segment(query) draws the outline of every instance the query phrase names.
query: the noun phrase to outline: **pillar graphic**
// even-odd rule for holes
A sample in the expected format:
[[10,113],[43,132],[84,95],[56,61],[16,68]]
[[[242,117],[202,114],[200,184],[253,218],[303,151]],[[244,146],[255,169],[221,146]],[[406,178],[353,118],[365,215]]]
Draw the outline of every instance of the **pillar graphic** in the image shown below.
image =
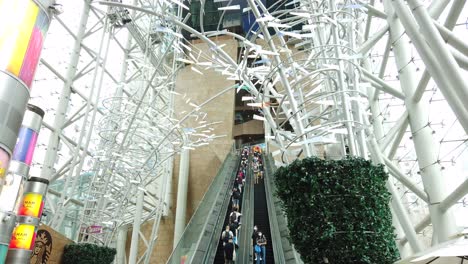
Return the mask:
[[[6,179],[10,161],[29,98],[31,86],[42,48],[44,40],[50,21],[50,16],[47,8],[51,1],[41,0],[34,1],[30,0],[0,0],[0,119],[0,193],[5,184],[15,186],[16,190],[20,189],[22,179],[11,175],[9,183]],[[0,198],[0,263],[3,263],[7,252],[12,229],[15,219],[13,212],[16,201],[16,197],[5,199],[6,195]]]
[[47,10],[39,4],[32,0],[0,0],[0,44],[0,146],[2,149],[0,156],[1,162],[1,168],[6,167],[5,158],[6,153],[10,156],[15,145],[18,133],[30,94],[30,90],[33,78],[40,56],[45,35],[49,25],[50,19]]
[[6,263],[12,263],[25,264],[30,262],[31,253],[34,248],[37,228],[40,222],[44,205],[44,200],[49,182],[47,179],[32,177],[26,182],[22,198],[19,204],[17,219],[18,222],[13,231],[6,260]]
[[[32,105],[27,105],[27,110],[24,116],[17,143],[14,151],[12,157],[9,170],[5,179],[5,183],[0,198],[0,263],[4,263],[8,253],[7,263],[20,263],[18,262],[10,262],[10,257],[18,254],[11,252],[12,245],[15,250],[28,251],[33,244],[33,240],[36,227],[42,214],[43,204],[43,199],[48,183],[41,179],[32,178],[28,180],[23,191],[23,183],[27,178],[42,121],[44,114],[44,110]],[[22,253],[29,259],[30,250],[29,253]],[[25,192],[20,201],[19,195]],[[16,219],[20,224],[15,227],[16,223]],[[17,216],[12,212],[19,212]],[[10,241],[12,237],[12,231],[14,239]],[[28,243],[31,243],[27,249]]]

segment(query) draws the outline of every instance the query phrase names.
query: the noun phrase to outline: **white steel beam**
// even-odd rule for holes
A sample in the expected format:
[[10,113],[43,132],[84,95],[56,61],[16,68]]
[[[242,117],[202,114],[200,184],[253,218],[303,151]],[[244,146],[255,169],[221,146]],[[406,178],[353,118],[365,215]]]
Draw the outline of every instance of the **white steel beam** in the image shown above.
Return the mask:
[[[411,60],[408,43],[400,37],[405,31],[405,29],[396,17],[389,16],[388,22],[390,26],[393,43],[396,62],[399,72],[401,87],[406,96],[405,104],[409,115],[409,121],[416,153],[418,157],[418,162],[425,190],[428,194],[429,200],[429,208],[435,233],[440,241],[445,241],[457,232],[455,226],[454,217],[451,211],[441,212],[440,207],[440,203],[446,195],[445,185],[443,182],[441,167],[438,161],[437,154],[438,145],[432,137],[432,131],[428,124],[428,115],[426,102],[421,101],[417,104],[412,100],[417,84],[414,77],[415,70],[413,65],[407,62]],[[391,5],[396,6],[401,9],[403,4],[401,0],[396,0],[392,2],[386,0],[384,2],[386,13],[393,13],[393,9]]]

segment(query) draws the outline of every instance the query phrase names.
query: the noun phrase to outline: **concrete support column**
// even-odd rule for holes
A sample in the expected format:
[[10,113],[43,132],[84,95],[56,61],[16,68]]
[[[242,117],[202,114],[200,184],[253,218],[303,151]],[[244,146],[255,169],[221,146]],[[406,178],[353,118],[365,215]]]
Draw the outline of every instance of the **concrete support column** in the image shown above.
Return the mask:
[[[438,162],[437,151],[440,145],[432,138],[432,130],[429,126],[428,106],[426,102],[414,102],[412,99],[417,86],[415,78],[415,69],[413,64],[409,63],[411,59],[409,43],[404,37],[405,29],[397,18],[393,15],[389,15],[387,19],[390,26],[390,30],[394,51],[396,63],[399,71],[399,77],[402,90],[406,97],[405,102],[409,115],[409,122],[422,179],[425,190],[429,198],[429,209],[434,231],[434,236],[437,237],[439,242],[443,242],[456,233],[456,227],[454,218],[451,211],[442,212],[440,209],[440,204],[447,195],[440,166]],[[384,3],[386,14],[393,14],[392,1],[386,0]],[[436,243],[438,240],[432,240]]]
[[183,148],[180,155],[179,172],[178,184],[177,195],[177,200],[175,221],[174,234],[174,239],[173,248],[177,248],[176,247],[184,231],[186,223],[186,216],[187,198],[188,186],[189,170],[190,160],[189,149],[185,149]]

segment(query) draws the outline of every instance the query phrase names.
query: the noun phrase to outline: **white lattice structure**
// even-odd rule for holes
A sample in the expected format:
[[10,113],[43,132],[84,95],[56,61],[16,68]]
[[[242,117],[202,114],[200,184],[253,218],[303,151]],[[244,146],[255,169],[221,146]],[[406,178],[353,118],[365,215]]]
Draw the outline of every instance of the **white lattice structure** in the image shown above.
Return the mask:
[[[419,252],[431,242],[435,244],[448,240],[467,224],[464,195],[468,192],[467,182],[468,81],[464,74],[468,67],[467,24],[468,9],[463,0],[407,0],[360,1],[348,0],[293,0],[279,8],[276,3],[268,6],[261,0],[222,2],[221,12],[236,10],[251,15],[259,24],[246,36],[224,30],[219,22],[217,31],[198,31],[189,26],[189,2],[170,0],[96,1],[62,1],[64,13],[55,17],[49,32],[34,85],[31,102],[46,109],[46,114],[31,174],[51,179],[44,221],[72,239],[115,246],[119,231],[131,224],[137,231],[141,222],[154,221],[151,234],[142,234],[147,250],[141,261],[148,264],[155,243],[160,219],[169,203],[168,195],[174,155],[182,150],[205,145],[218,136],[206,132],[214,121],[203,110],[204,102],[194,103],[187,100],[194,110],[178,121],[173,118],[174,96],[185,97],[174,91],[175,76],[183,66],[201,74],[200,69],[212,69],[229,79],[238,81],[238,85],[221,90],[220,94],[234,88],[251,92],[250,105],[264,114],[254,118],[264,121],[266,142],[279,165],[287,164],[298,158],[320,154],[332,159],[352,154],[386,164],[391,177],[388,186],[393,196],[392,204],[400,247],[404,256]],[[212,41],[223,34],[236,39],[242,49],[238,61],[234,60]],[[212,54],[204,54],[191,42],[184,39],[183,31],[211,47]],[[201,128],[187,127],[184,123],[189,117],[207,121]],[[103,228],[92,233],[92,226]],[[201,2],[201,11],[208,0]]]

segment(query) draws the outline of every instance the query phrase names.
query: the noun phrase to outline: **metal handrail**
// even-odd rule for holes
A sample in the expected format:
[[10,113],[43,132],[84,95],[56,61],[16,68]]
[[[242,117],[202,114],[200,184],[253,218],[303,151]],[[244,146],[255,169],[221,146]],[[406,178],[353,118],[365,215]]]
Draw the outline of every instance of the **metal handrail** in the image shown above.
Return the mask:
[[[225,185],[227,171],[226,171],[228,164],[232,163],[236,155],[229,153],[218,172],[218,173],[210,185],[207,191],[204,195],[197,209],[188,223],[180,240],[168,259],[167,263],[180,263],[179,257],[186,256],[191,260],[200,244],[200,240],[205,231],[207,221],[204,221],[205,225],[201,230],[196,222],[206,217],[208,215],[210,215],[217,199],[212,199],[213,196],[217,198],[223,190],[225,188],[219,188],[220,182]],[[193,242],[190,248],[184,247],[192,241],[187,241],[189,235],[188,231],[193,230],[200,230],[193,238]],[[207,209],[209,205],[208,213],[205,212]]]
[[[206,241],[210,241],[209,245],[203,260],[203,263],[208,264],[212,263],[214,257],[216,253],[217,246],[219,242],[219,231],[224,230],[224,222],[231,196],[230,191],[233,185],[233,180],[237,174],[238,169],[239,169],[241,161],[239,157],[236,168],[231,174],[228,185],[227,191],[224,198],[221,209],[218,213],[216,222],[213,229],[216,231],[212,232],[210,238]],[[221,229],[220,227],[221,224]]]
[[251,162],[252,160],[251,155],[249,155],[246,172],[245,176],[246,180],[243,193],[242,210],[242,223],[241,234],[238,239],[239,243],[239,251],[238,251],[236,263],[243,264],[250,263],[250,254],[252,251],[250,240],[250,235],[253,231],[253,226],[254,222],[253,215],[254,204],[253,193],[254,191],[253,176],[251,168]]
[[[294,260],[287,259],[285,255],[286,248],[283,243],[287,243],[289,245],[288,241],[283,241],[281,236],[281,232],[278,221],[279,218],[283,218],[287,221],[286,215],[282,214],[278,215],[276,209],[275,199],[274,193],[276,189],[272,181],[275,169],[273,162],[273,158],[271,154],[267,156],[263,156],[265,157],[265,178],[264,176],[265,183],[265,187],[267,203],[270,225],[274,254],[275,258],[275,262],[280,263],[287,263],[304,264],[296,250],[295,251],[294,245],[290,244],[291,248],[292,252],[294,256]],[[273,236],[275,237],[273,240]]]
[[271,186],[270,177],[273,175],[270,161],[265,154],[263,155],[264,161],[264,182],[266,199],[269,218],[272,245],[274,254],[275,263],[286,263],[283,249],[282,247],[281,236],[277,219],[276,211],[272,201],[274,193],[272,193]]

